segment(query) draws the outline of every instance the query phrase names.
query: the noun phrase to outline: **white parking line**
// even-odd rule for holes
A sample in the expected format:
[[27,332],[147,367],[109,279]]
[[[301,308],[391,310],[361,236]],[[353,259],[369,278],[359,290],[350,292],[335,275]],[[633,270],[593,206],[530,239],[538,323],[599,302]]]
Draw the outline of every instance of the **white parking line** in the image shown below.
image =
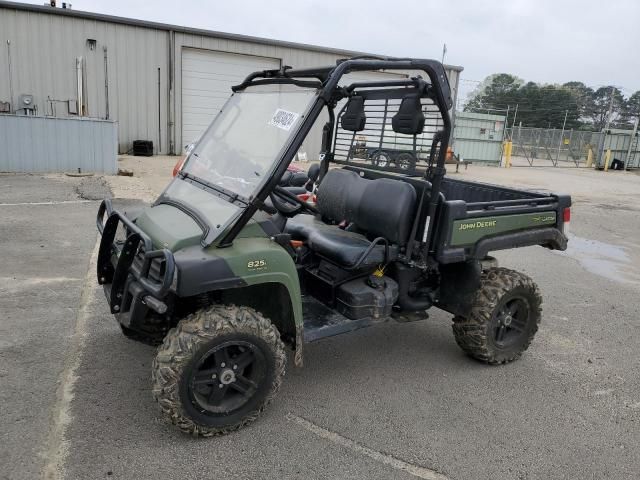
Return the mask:
[[391,455],[376,451],[358,443],[339,434],[328,430],[289,412],[286,416],[287,420],[294,422],[317,436],[342,446],[391,467],[408,473],[418,478],[428,480],[450,480],[446,476],[433,470],[406,462]]
[[67,201],[60,201],[38,202],[32,202],[10,203],[0,203],[0,207],[5,206],[29,206],[34,205],[32,206],[45,205],[55,205],[74,204],[93,203],[98,201],[96,200],[69,200]]
[[59,480],[64,478],[64,466],[68,452],[68,443],[65,437],[67,427],[71,421],[70,406],[74,394],[73,390],[77,379],[76,372],[80,364],[86,336],[86,327],[88,318],[91,313],[91,305],[94,293],[97,287],[96,267],[100,241],[100,237],[98,237],[91,256],[87,273],[85,277],[75,324],[73,335],[63,370],[60,375],[56,395],[56,400],[52,413],[48,438],[46,448],[46,463],[44,467],[42,477],[46,480]]

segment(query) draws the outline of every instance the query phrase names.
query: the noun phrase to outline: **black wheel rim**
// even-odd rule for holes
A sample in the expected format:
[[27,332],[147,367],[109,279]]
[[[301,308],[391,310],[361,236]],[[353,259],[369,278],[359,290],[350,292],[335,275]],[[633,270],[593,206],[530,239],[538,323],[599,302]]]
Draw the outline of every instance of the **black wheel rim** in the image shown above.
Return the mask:
[[234,340],[222,343],[213,347],[202,355],[193,369],[189,381],[189,396],[192,403],[201,413],[210,414],[228,414],[242,407],[263,388],[266,377],[266,362],[265,355],[259,347],[247,341]]
[[508,300],[498,309],[494,312],[492,326],[493,341],[498,348],[508,348],[519,342],[523,338],[525,338],[529,320],[529,304],[523,297],[516,297]]
[[375,154],[374,159],[374,164],[379,167],[383,168],[388,166],[390,159],[387,154],[383,152],[380,152]]
[[402,170],[406,170],[410,168],[413,158],[411,155],[407,154],[403,154],[399,155],[396,162],[398,167]]

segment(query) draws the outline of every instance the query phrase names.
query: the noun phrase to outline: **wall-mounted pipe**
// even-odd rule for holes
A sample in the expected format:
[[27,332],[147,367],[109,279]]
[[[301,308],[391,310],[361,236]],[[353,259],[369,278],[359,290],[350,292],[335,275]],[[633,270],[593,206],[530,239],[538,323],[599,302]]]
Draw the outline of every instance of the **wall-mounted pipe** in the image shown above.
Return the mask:
[[13,81],[12,83],[13,77],[12,71],[11,50],[11,41],[7,39],[8,66],[9,92],[10,97],[9,100],[10,105],[9,109],[12,110],[14,105],[13,100]]
[[105,119],[110,119],[109,102],[109,97],[108,74],[108,58],[107,47],[105,46],[103,47],[104,59],[104,77],[105,99]]
[[78,112],[78,116],[84,116],[84,103],[83,80],[83,57],[76,57],[76,72],[77,90]]
[[157,86],[158,108],[158,141],[156,151],[157,154],[159,154],[161,150],[162,137],[161,134],[161,69],[159,66],[157,69]]
[[175,32],[171,29],[168,33],[168,84],[167,107],[168,140],[169,155],[180,153],[176,151],[175,113],[176,109],[175,100],[175,94],[174,90],[175,86]]

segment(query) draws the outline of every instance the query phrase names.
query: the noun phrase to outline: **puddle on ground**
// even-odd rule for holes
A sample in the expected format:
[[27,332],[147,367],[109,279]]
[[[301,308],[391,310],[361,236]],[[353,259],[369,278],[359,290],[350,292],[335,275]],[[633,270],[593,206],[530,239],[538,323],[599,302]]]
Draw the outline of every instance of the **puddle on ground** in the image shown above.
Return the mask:
[[617,282],[629,284],[640,284],[640,275],[634,267],[633,262],[627,252],[627,248],[594,240],[582,238],[574,235],[569,235],[568,249],[563,252],[555,251],[555,253],[575,259],[588,271],[592,273]]

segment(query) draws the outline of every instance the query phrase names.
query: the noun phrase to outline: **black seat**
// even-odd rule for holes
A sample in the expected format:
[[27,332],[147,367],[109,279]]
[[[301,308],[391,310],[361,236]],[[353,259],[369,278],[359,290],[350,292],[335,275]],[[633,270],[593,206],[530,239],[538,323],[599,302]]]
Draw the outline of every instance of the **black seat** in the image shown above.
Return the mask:
[[[352,171],[336,169],[328,172],[323,179],[318,189],[317,204],[321,216],[299,215],[289,220],[284,230],[295,239],[305,240],[312,251],[342,266],[349,268],[355,265],[372,245],[374,239],[380,237],[386,240],[389,244],[387,260],[393,260],[397,255],[399,248],[407,243],[414,215],[416,196],[413,186],[400,180],[385,179],[367,180]],[[385,243],[382,242],[374,246],[361,264],[365,266],[377,265],[385,260]],[[340,223],[349,224],[349,230],[339,228]]]
[[365,128],[366,120],[364,105],[364,98],[360,96],[354,96],[349,99],[344,113],[341,118],[341,125],[344,130],[356,132],[361,131]]
[[392,117],[392,127],[394,132],[409,135],[417,135],[423,132],[425,121],[425,117],[422,108],[420,97],[416,94],[410,94],[412,95],[407,95],[403,98],[397,113]]
[[[303,239],[311,250],[319,255],[347,268],[354,267],[364,254],[371,243],[364,235],[342,229],[335,225],[328,225],[315,216],[303,214],[290,219],[287,223],[285,231],[292,235],[292,239]],[[383,244],[374,247],[361,264],[364,267],[381,264],[385,259],[385,248]],[[397,256],[397,248],[393,247],[389,249],[390,260]]]

